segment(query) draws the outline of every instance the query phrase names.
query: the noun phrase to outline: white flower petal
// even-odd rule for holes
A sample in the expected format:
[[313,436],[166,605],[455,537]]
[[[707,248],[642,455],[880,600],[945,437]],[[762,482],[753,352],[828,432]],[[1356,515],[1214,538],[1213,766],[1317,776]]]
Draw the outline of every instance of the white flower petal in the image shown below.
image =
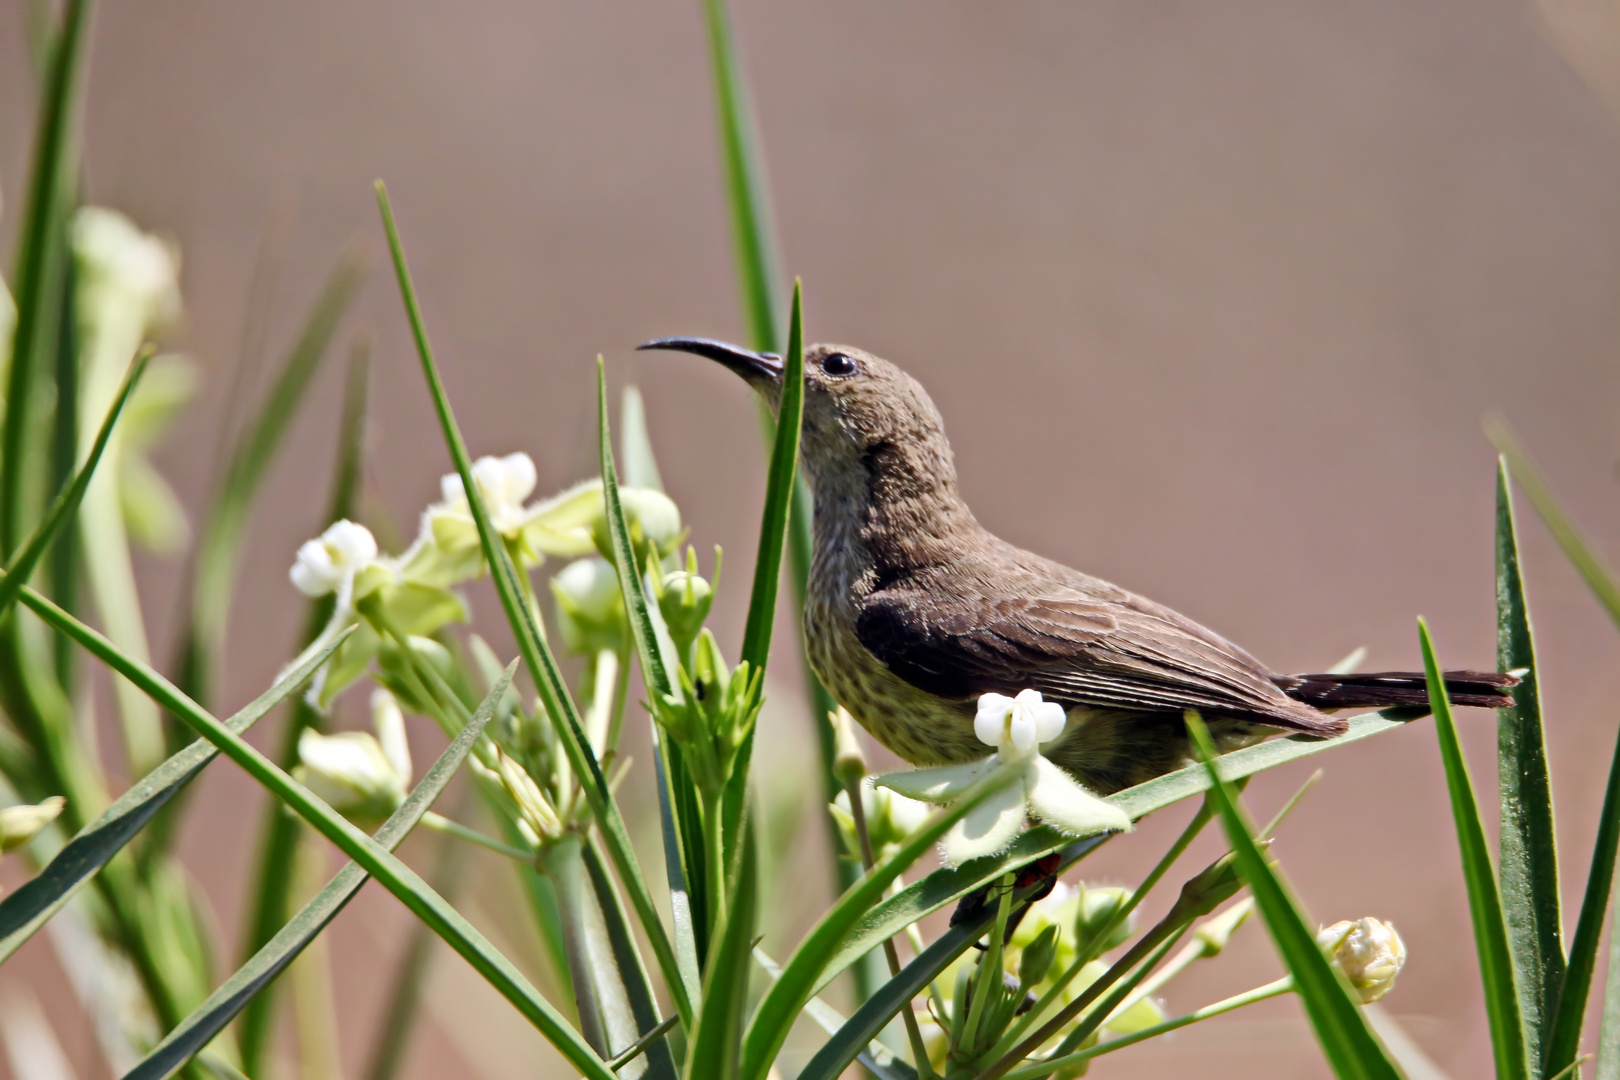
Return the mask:
[[1121,809],[1086,791],[1061,769],[1044,757],[1036,757],[1028,797],[1031,809],[1041,820],[1067,832],[1083,836],[1109,830],[1128,831],[1131,827],[1130,819]]
[[440,485],[441,489],[441,501],[446,504],[455,504],[465,499],[465,490],[459,473],[450,473],[441,477]]
[[946,861],[954,866],[975,858],[995,854],[1007,848],[1019,834],[1025,822],[1027,811],[1024,784],[1014,782],[992,794],[955,824],[941,843]]
[[401,708],[391,693],[379,687],[371,696],[371,709],[381,751],[403,786],[408,786],[413,772],[408,740]]
[[335,590],[341,578],[326,546],[319,540],[308,540],[298,550],[295,562],[288,573],[292,583],[303,593],[312,597],[325,595]]
[[938,803],[950,801],[958,797],[982,777],[997,763],[993,756],[976,762],[885,774],[874,778],[873,784],[891,789],[909,798]]
[[1013,699],[997,693],[987,693],[980,696],[975,717],[975,733],[981,742],[993,747],[999,747],[1006,736],[1006,723],[1013,706]]
[[1010,719],[1007,724],[1007,735],[1013,747],[1021,753],[1027,753],[1034,749],[1037,743],[1037,728],[1034,719],[1026,708],[1015,705]]
[[1015,705],[1028,709],[1032,708],[1042,703],[1042,696],[1040,692],[1033,689],[1026,688],[1018,693],[1014,699]]
[[1033,707],[1033,712],[1037,741],[1043,744],[1058,738],[1063,732],[1066,722],[1066,712],[1061,704],[1054,702],[1042,702]]
[[378,545],[372,533],[364,526],[345,519],[335,523],[322,534],[321,541],[331,550],[334,563],[345,568],[355,567],[378,557]]
[[537,483],[537,469],[532,459],[527,453],[519,451],[499,459],[502,470],[503,496],[512,506],[518,506],[532,493]]

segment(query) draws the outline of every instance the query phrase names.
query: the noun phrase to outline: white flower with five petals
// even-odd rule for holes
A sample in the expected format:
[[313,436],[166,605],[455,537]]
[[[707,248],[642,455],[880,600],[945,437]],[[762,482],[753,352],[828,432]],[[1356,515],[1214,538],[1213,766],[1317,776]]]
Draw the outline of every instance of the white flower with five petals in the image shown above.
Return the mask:
[[1129,830],[1131,820],[1122,810],[1087,791],[1040,753],[1040,747],[1061,737],[1067,720],[1061,704],[1043,701],[1040,693],[1028,688],[1012,698],[991,692],[980,697],[974,724],[977,737],[997,752],[977,762],[887,774],[874,782],[911,798],[939,804],[954,803],[981,781],[998,772],[1010,772],[1016,778],[987,797],[953,826],[941,843],[946,861],[951,865],[1000,852],[1013,843],[1030,815],[1065,832],[1083,836],[1110,830]]

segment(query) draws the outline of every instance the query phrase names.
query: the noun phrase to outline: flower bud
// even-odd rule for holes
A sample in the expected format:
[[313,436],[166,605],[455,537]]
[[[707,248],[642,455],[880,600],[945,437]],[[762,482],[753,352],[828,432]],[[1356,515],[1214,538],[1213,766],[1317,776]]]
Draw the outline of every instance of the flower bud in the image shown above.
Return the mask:
[[1026,989],[1039,984],[1050,970],[1057,955],[1059,928],[1055,925],[1047,925],[1031,943],[1022,949],[1018,970],[1020,985]]
[[49,824],[58,817],[65,805],[65,797],[53,796],[36,805],[16,805],[0,810],[0,853],[12,851],[24,845]]
[[380,734],[387,740],[387,747],[371,733],[348,731],[327,736],[310,728],[301,733],[298,745],[300,763],[294,770],[295,777],[332,808],[363,827],[375,827],[398,807],[405,797],[411,763],[403,732],[403,720],[391,697],[382,703],[374,696],[373,707]]
[[681,654],[686,653],[702,628],[713,602],[713,591],[709,582],[696,573],[696,561],[689,548],[688,568],[671,572],[663,577],[658,599],[659,608],[671,637]]
[[[1081,884],[1074,926],[1078,948],[1086,948],[1102,934],[1118,912],[1131,899],[1131,890],[1118,887],[1093,886]],[[1134,919],[1126,916],[1110,929],[1097,951],[1102,952],[1114,948],[1126,941],[1134,932]]]
[[1253,912],[1255,903],[1253,897],[1247,897],[1193,929],[1193,937],[1202,944],[1206,958],[1216,956],[1223,950],[1232,935]]
[[[861,784],[862,805],[875,858],[881,861],[903,844],[926,822],[929,812],[927,805],[897,794],[886,788],[876,788],[869,784]],[[854,858],[860,858],[860,849],[848,792],[840,791],[829,808],[847,852]]]
[[519,812],[521,824],[537,846],[561,837],[564,830],[560,818],[535,781],[519,763],[496,747],[497,771],[501,784]]
[[617,575],[612,565],[600,557],[590,557],[573,561],[552,577],[550,584],[555,604],[555,612],[564,645],[570,652],[589,655],[605,649],[617,651],[623,646],[627,629],[627,620]]
[[340,520],[324,531],[319,538],[305,542],[298,550],[295,562],[289,573],[292,583],[307,596],[317,597],[340,591],[345,584],[352,584],[357,574],[378,558],[378,546],[371,532],[363,526],[347,520]]
[[[661,559],[674,551],[685,535],[677,505],[665,493],[649,489],[624,487],[619,490],[620,502],[632,548],[637,554],[639,564],[649,551]],[[613,561],[613,551],[604,508],[592,524],[592,538],[599,552],[607,559]]]
[[1392,924],[1370,917],[1365,917],[1355,922],[1342,921],[1323,929],[1317,936],[1318,945],[1331,950],[1330,958],[1343,972],[1365,1005],[1378,1001],[1390,990],[1406,959],[1406,948]]
[[847,785],[858,782],[867,775],[867,764],[856,732],[853,717],[841,706],[829,712],[828,718],[833,730],[835,752],[833,772],[841,784]]

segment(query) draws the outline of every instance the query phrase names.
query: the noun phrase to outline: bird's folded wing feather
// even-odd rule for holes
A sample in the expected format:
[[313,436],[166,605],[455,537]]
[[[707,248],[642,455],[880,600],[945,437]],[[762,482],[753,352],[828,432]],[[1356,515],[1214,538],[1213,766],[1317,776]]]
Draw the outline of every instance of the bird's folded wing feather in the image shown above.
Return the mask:
[[1272,682],[1268,671],[1250,656],[1173,612],[1127,594],[1108,600],[1061,588],[1031,596],[953,596],[942,602],[936,591],[896,587],[869,594],[860,609],[855,628],[861,643],[894,673],[921,690],[962,701],[990,691],[1011,694],[1029,687],[1064,703],[1133,710],[1178,711],[1190,708],[1246,716],[1285,727],[1311,731],[1328,722],[1327,717],[1286,697]]

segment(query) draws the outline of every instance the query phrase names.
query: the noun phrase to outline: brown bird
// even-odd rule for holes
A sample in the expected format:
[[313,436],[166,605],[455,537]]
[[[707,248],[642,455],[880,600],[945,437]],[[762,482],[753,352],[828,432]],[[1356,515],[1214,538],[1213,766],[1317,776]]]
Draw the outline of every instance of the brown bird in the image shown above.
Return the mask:
[[[1043,753],[1096,793],[1116,791],[1185,765],[1191,755],[1183,717],[1186,709],[1200,710],[1223,752],[1283,731],[1328,737],[1345,731],[1345,720],[1322,710],[1429,705],[1424,676],[1416,672],[1284,675],[1274,673],[1243,649],[1170,609],[1001,540],[980,525],[962,498],[941,417],[922,385],[891,363],[851,346],[817,345],[807,348],[801,459],[814,496],[814,549],[804,618],[810,664],[832,695],[879,741],[913,765],[972,761],[988,751],[974,734],[975,700],[988,691],[1012,696],[1029,687],[1064,705],[1068,719],[1063,735]],[[639,347],[689,352],[717,361],[740,375],[777,409],[784,366],[779,357],[708,339],[667,337]],[[1456,705],[1508,707],[1511,675],[1454,670],[1445,674],[1447,693]]]

